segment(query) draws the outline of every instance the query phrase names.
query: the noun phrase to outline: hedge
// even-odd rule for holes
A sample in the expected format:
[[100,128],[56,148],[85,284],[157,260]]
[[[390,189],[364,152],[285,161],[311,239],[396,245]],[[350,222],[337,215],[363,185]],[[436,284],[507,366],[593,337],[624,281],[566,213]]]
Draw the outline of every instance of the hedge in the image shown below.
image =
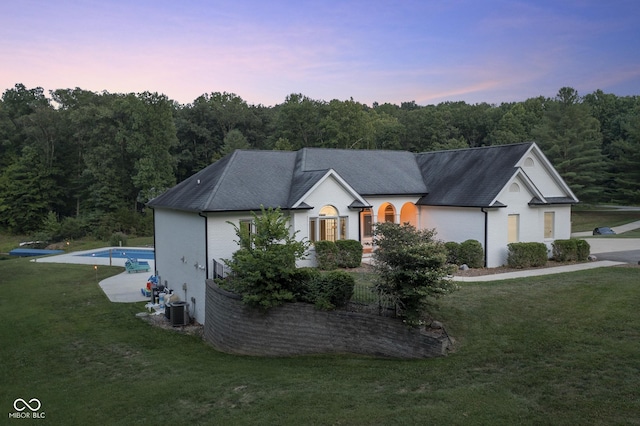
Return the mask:
[[460,244],[458,251],[458,261],[462,264],[466,264],[471,268],[480,268],[484,266],[484,251],[482,246],[480,242],[476,240],[467,240]]
[[554,259],[561,262],[570,261],[586,261],[590,253],[590,245],[585,240],[575,239],[565,239],[563,240],[555,240],[552,244]]
[[361,266],[362,260],[363,246],[359,241],[353,240],[339,240],[335,242],[337,249],[337,266],[343,268],[355,268]]
[[353,295],[355,283],[354,277],[348,273],[343,271],[332,271],[324,273],[315,268],[298,268],[294,274],[295,285],[296,289],[296,299],[303,302],[315,304],[318,309],[330,310],[343,307],[350,301]]
[[314,243],[316,251],[316,259],[318,268],[322,270],[332,270],[338,268],[354,268],[361,265],[362,259],[363,246],[359,241],[353,240],[339,240],[335,242],[331,241],[318,241]]
[[451,264],[460,265],[465,264],[472,268],[480,268],[484,266],[484,251],[482,245],[479,241],[470,239],[463,242],[464,243],[450,242],[445,242],[445,247],[447,250],[447,263]]
[[548,259],[547,254],[547,248],[544,243],[530,242],[523,242],[519,243],[511,243],[507,245],[509,250],[507,262],[509,267],[516,268],[523,268],[541,266],[546,265]]
[[333,241],[324,241],[316,241],[314,244],[316,252],[317,267],[322,270],[329,270],[336,269],[337,265],[338,249],[336,245]]

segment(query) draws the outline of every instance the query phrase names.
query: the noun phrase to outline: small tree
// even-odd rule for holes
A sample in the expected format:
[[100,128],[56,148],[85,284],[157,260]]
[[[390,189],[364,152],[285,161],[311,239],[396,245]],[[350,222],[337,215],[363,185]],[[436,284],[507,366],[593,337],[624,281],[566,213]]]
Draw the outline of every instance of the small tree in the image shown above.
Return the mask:
[[309,246],[308,242],[294,239],[297,232],[291,235],[288,217],[283,216],[280,209],[266,209],[262,206],[260,215],[252,212],[254,225],[251,233],[246,227],[240,227],[233,223],[229,222],[235,229],[240,249],[234,253],[231,260],[225,259],[225,263],[233,272],[233,277],[228,285],[242,296],[244,303],[265,309],[293,300],[297,292],[298,280],[295,275],[296,269],[296,260],[304,258]]
[[448,251],[443,243],[434,239],[435,230],[418,230],[410,224],[401,225],[390,223],[380,223],[375,226],[374,237],[374,242],[377,247],[373,255],[375,261],[374,267],[379,276],[375,287],[379,293],[391,297],[400,308],[402,317],[410,325],[419,325],[426,315],[432,300],[454,291],[457,287],[455,283],[447,278],[451,268],[446,264]]

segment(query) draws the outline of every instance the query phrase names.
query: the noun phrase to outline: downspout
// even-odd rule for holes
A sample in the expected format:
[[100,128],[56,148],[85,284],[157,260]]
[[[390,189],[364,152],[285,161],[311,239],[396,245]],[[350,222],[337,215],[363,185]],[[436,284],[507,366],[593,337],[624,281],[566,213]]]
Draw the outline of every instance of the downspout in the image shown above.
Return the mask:
[[154,276],[158,277],[157,260],[156,262],[157,256],[157,246],[156,242],[157,240],[156,235],[156,231],[155,220],[156,222],[155,213],[155,209],[152,209],[153,213],[153,235],[154,255]]
[[202,212],[199,212],[198,215],[203,218],[204,218],[205,222],[205,254],[205,273],[206,279],[209,279],[209,266],[208,245],[208,221],[207,216],[202,214]]
[[488,245],[488,210],[487,212],[483,206],[480,211],[485,214],[484,227],[484,267],[486,268],[488,264],[488,249],[487,251]]

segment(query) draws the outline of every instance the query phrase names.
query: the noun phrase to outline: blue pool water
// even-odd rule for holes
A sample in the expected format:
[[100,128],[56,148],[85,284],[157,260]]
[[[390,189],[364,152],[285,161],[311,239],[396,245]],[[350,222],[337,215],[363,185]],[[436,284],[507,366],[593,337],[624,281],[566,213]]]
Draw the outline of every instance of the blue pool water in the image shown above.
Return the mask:
[[90,253],[79,255],[84,257],[117,258],[127,259],[128,258],[143,260],[154,260],[154,249],[138,249],[116,248]]

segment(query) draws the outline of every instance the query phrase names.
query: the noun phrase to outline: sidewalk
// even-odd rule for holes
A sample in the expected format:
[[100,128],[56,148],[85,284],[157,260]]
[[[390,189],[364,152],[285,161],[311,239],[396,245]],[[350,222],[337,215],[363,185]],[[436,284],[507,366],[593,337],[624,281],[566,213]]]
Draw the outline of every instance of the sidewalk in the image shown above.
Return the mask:
[[579,271],[604,267],[608,267],[627,264],[623,262],[605,261],[594,261],[596,262],[583,263],[546,268],[535,269],[496,274],[491,274],[472,277],[462,277],[454,276],[452,280],[462,282],[482,282],[503,280],[555,274]]

